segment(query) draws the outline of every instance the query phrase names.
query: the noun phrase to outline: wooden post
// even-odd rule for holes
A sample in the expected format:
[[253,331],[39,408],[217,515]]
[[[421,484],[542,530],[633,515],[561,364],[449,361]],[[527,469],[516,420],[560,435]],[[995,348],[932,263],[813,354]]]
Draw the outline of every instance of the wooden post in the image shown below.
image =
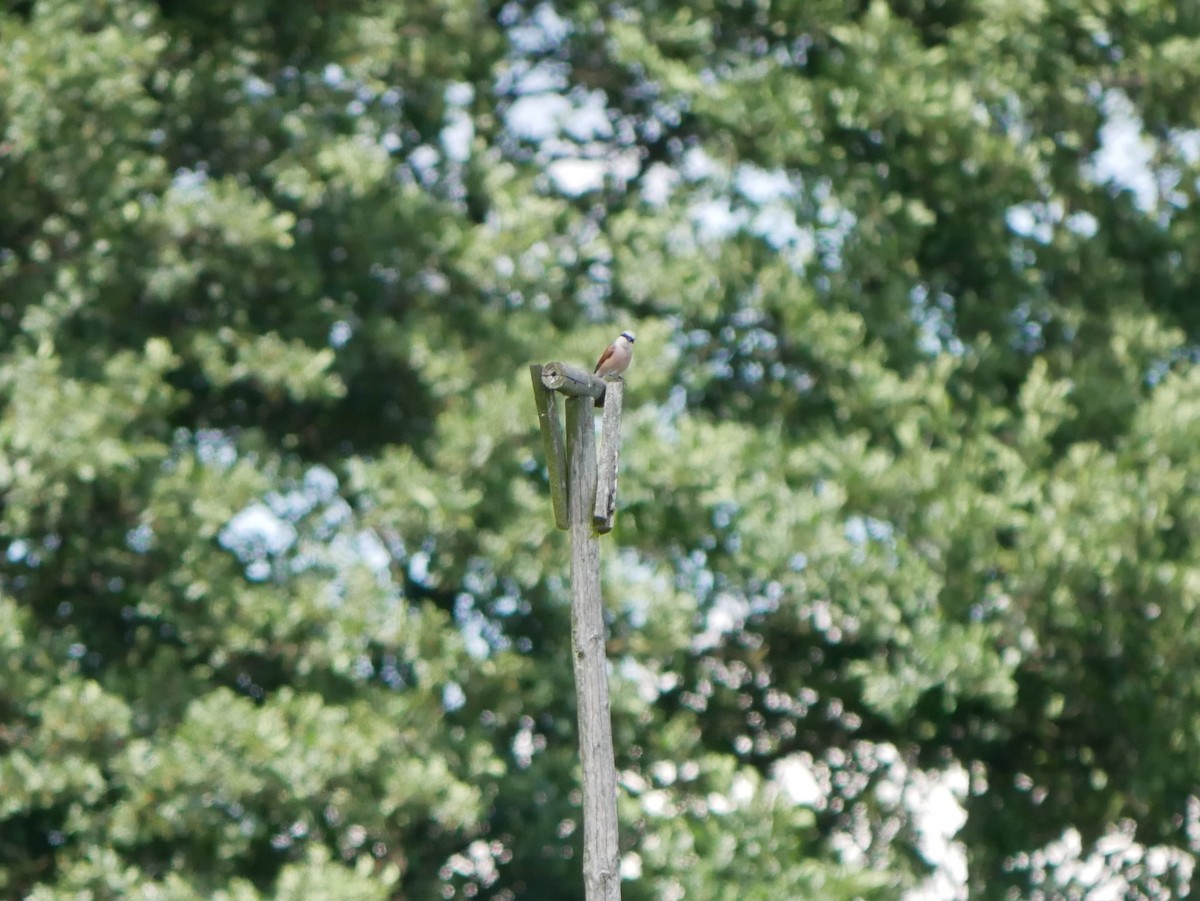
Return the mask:
[[599,539],[592,524],[596,478],[593,402],[590,397],[570,397],[566,405],[569,469],[569,511],[571,548],[572,637],[577,695],[580,756],[583,780],[584,870],[586,901],[620,901],[620,886],[615,762],[611,726],[600,577]]
[[[612,734],[600,571],[599,531],[611,530],[615,496],[616,450],[623,396],[623,382],[607,383],[586,370],[558,362],[531,367],[544,447],[547,455],[556,522],[561,527],[557,494],[560,474],[565,474],[566,519],[571,538],[572,647],[577,696],[580,759],[583,785],[583,873],[586,901],[620,901],[620,883],[615,755]],[[611,461],[611,484],[598,496],[594,406],[604,406],[604,461]],[[556,392],[566,394],[566,464],[561,464],[562,433],[557,420]],[[606,396],[616,401],[605,405]],[[600,517],[601,505],[607,513]]]

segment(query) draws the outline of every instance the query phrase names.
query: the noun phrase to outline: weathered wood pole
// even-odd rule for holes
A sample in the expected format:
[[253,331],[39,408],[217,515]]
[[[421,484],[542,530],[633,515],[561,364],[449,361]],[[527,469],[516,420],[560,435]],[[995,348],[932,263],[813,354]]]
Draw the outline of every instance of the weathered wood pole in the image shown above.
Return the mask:
[[[577,696],[579,742],[583,787],[583,870],[586,901],[620,901],[620,882],[615,758],[612,735],[600,572],[599,532],[611,530],[615,496],[616,442],[618,438],[623,384],[616,382],[610,384],[579,368],[555,362],[531,366],[535,395],[566,394],[566,460],[563,466],[561,433],[556,436],[557,406],[552,398],[537,397],[539,419],[548,460],[552,496],[556,495],[558,472],[566,475],[567,524],[571,540],[572,647]],[[597,494],[597,468],[593,406],[605,403],[605,396],[616,399],[615,414],[605,406],[604,441],[613,470],[603,499]],[[555,515],[559,527],[558,500],[554,499]]]
[[583,826],[585,897],[590,901],[620,901],[620,888],[615,757],[612,736],[600,575],[599,538],[592,525],[597,472],[595,450],[593,399],[586,397],[570,397],[566,403],[569,474],[569,514],[571,547],[572,640],[574,653],[584,807]]

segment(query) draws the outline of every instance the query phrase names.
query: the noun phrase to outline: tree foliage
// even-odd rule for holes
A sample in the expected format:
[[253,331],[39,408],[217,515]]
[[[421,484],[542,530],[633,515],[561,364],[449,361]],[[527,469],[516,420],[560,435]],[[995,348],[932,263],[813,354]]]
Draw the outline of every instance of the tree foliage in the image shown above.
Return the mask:
[[[0,895],[17,897],[580,898],[579,804],[564,537],[553,529],[525,364],[556,357],[587,362],[619,328],[635,327],[617,530],[604,547],[628,898],[896,897],[964,854],[973,896],[1072,895],[1104,880],[1150,898],[1186,895],[1200,831],[1200,682],[1195,675],[1200,576],[1200,413],[1198,393],[1200,18],[1179,4],[1065,0],[822,0],[808,3],[240,2],[34,0],[5,6],[0,42]],[[948,857],[926,815],[934,799],[955,793],[967,816]]]

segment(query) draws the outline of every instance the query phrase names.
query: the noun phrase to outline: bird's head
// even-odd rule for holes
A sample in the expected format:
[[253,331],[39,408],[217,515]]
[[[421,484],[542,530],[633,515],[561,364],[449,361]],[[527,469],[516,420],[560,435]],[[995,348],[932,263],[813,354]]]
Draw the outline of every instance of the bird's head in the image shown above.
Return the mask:
[[635,341],[635,336],[633,332],[629,331],[623,331],[619,337],[626,339],[632,345]]

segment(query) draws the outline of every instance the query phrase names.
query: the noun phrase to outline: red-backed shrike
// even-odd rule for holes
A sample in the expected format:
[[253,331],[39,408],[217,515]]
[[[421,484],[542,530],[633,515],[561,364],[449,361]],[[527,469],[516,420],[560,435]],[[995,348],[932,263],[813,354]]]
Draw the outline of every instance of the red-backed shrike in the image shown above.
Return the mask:
[[631,364],[635,334],[630,331],[624,331],[608,346],[597,362],[594,373],[603,378],[609,378],[617,376],[624,372]]

